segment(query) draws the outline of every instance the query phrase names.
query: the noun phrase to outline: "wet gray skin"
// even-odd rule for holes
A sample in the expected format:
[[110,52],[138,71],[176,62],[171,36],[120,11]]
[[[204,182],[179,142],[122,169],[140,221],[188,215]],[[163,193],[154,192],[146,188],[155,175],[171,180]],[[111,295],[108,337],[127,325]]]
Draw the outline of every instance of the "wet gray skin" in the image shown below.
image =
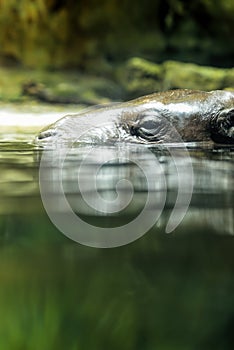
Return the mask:
[[234,144],[234,92],[217,90],[209,92],[188,90],[172,90],[167,92],[156,93],[127,102],[95,107],[80,112],[80,113],[66,116],[47,128],[41,131],[36,140],[37,143],[43,145],[50,145],[51,143],[64,142],[107,143],[108,142],[129,142],[151,144],[180,142],[182,140],[186,142],[212,141],[223,144]]

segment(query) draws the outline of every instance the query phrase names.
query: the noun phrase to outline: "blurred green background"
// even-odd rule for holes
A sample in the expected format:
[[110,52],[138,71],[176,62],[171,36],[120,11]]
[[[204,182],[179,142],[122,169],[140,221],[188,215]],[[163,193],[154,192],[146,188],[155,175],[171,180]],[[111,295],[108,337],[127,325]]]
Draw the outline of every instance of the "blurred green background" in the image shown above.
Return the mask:
[[233,36],[234,28],[234,2],[230,0],[200,0],[189,2],[185,0],[147,0],[143,2],[139,0],[126,0],[120,1],[111,0],[0,0],[0,51],[1,63],[17,62],[30,67],[68,68],[75,67],[90,70],[98,61],[103,63],[123,61],[133,56],[138,56],[158,62],[170,59],[226,67],[232,66],[234,54]]
[[234,0],[199,0],[191,2],[183,0],[147,0],[143,1],[92,0],[0,0],[0,100],[13,102],[34,99],[50,103],[71,103],[88,105],[117,100],[124,100],[157,91],[176,88],[186,88],[206,90],[234,88],[234,69],[232,69],[234,58],[233,34],[234,30]]

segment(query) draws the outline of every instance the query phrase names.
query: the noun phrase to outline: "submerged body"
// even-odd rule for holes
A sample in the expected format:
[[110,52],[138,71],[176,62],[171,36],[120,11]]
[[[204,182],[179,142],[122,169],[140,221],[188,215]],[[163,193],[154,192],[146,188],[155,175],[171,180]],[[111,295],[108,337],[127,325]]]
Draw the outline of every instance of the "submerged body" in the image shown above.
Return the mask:
[[189,90],[184,90],[173,90],[149,95],[127,102],[95,107],[82,111],[80,113],[66,116],[42,131],[37,138],[38,143],[44,145],[60,142],[75,142],[100,143],[120,141],[132,142],[150,144],[178,142],[185,141],[183,142],[213,141],[219,143],[234,144],[234,92],[217,90],[209,92]]

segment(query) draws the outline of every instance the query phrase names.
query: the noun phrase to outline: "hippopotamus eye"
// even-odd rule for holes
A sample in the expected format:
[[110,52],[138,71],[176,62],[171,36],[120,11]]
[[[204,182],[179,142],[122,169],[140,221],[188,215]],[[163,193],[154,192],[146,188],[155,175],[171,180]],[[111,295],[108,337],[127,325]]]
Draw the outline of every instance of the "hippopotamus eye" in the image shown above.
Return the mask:
[[158,121],[151,118],[146,118],[141,121],[135,127],[135,132],[136,136],[143,138],[143,139],[152,140],[152,141],[157,139],[157,137],[159,125]]

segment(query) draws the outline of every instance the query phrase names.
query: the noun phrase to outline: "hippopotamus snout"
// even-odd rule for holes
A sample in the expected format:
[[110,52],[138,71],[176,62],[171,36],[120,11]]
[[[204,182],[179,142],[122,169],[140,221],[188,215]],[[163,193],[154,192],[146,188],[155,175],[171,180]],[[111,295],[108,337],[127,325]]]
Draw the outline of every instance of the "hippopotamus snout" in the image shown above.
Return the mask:
[[44,130],[37,136],[37,143],[42,144],[48,144],[59,141],[70,142],[102,143],[109,142],[132,142],[137,143],[152,144],[183,141],[186,142],[213,141],[219,143],[234,144],[234,92],[228,91],[213,91],[209,92],[189,90],[172,90],[146,96],[127,102],[117,104],[91,108],[74,115],[66,116]]

